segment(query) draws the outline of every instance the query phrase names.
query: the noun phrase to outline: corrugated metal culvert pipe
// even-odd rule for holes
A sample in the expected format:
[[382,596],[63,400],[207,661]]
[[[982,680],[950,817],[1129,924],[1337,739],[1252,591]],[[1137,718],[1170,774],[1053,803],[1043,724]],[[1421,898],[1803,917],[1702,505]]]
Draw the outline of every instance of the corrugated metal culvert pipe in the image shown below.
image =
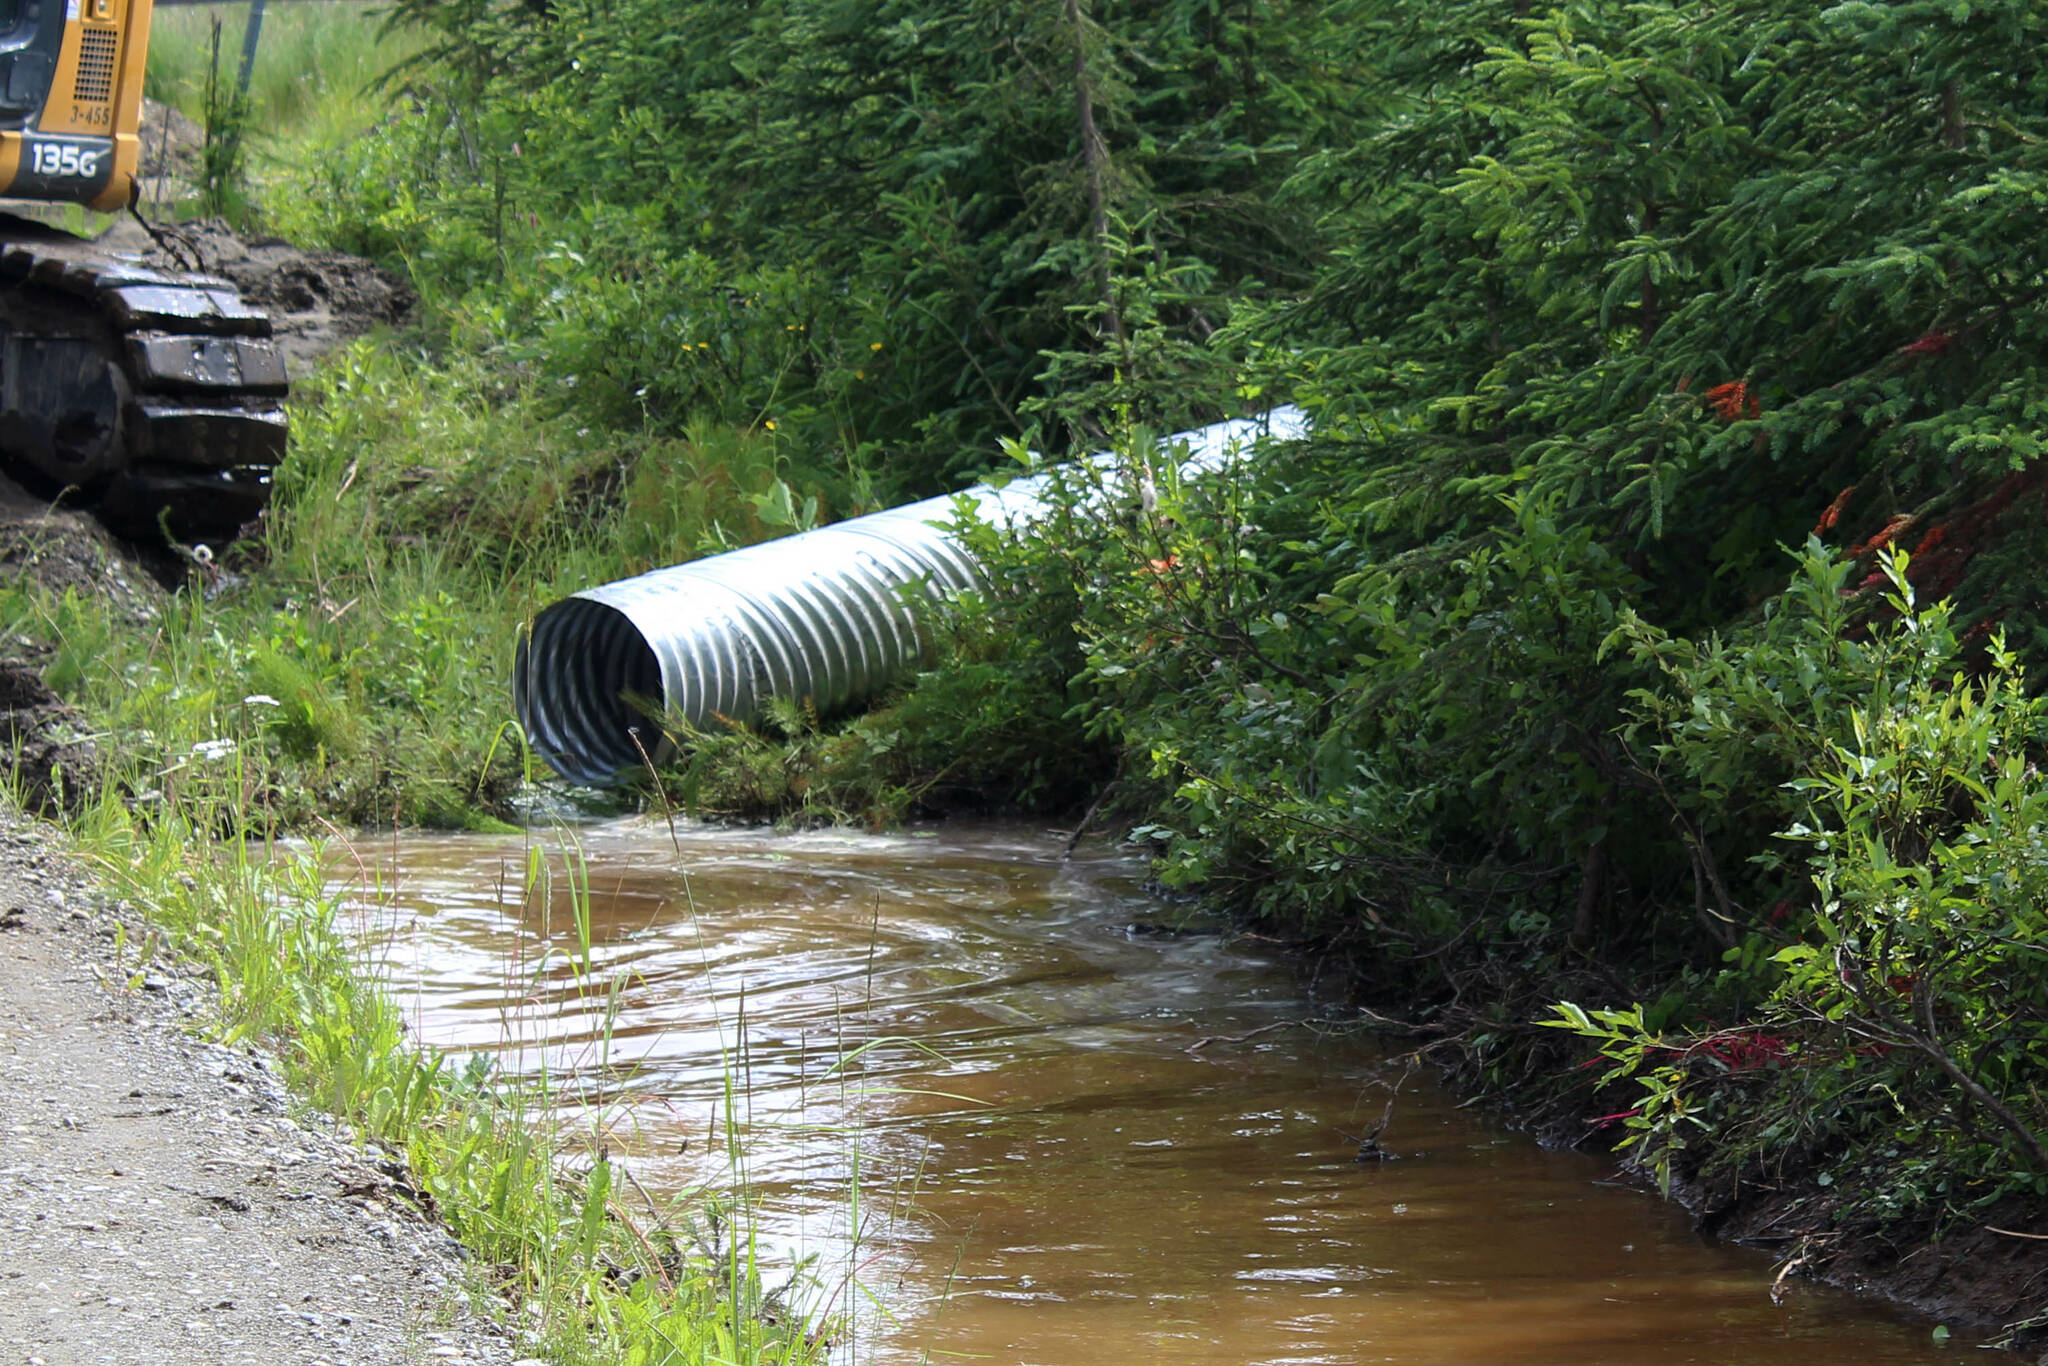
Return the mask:
[[[514,708],[532,746],[562,775],[579,783],[611,783],[624,771],[667,758],[667,740],[642,707],[653,702],[701,727],[726,718],[751,718],[769,698],[807,699],[824,714],[874,696],[919,657],[914,598],[940,599],[978,583],[979,567],[948,529],[959,495],[976,502],[982,519],[998,526],[1032,520],[1046,511],[1044,475],[994,488],[982,486],[587,590],[541,610],[520,644],[514,672]],[[1258,418],[1222,423],[1167,439],[1166,449],[1186,444],[1185,475],[1218,468],[1262,436],[1294,440],[1307,430],[1301,411],[1283,407]]]

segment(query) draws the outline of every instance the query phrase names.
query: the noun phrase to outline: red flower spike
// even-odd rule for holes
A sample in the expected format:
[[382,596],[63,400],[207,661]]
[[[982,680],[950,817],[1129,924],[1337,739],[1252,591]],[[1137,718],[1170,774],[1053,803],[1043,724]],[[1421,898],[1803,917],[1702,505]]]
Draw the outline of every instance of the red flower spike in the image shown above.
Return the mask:
[[1791,1049],[1784,1039],[1754,1029],[1733,1031],[1697,1041],[1689,1051],[1703,1055],[1720,1063],[1732,1072],[1748,1071],[1767,1066],[1785,1063],[1791,1060]]
[[1942,330],[1930,330],[1901,348],[1901,354],[1917,357],[1932,357],[1946,354],[1956,344],[1955,334]]
[[1754,418],[1760,411],[1760,404],[1750,393],[1746,380],[1735,380],[1711,387],[1703,395],[1704,400],[1723,420],[1734,421],[1747,417]]
[[1824,511],[1814,530],[1814,535],[1821,535],[1835,527],[1847,502],[1861,485],[1851,484],[1839,492]]
[[1614,1122],[1636,1117],[1641,1114],[1641,1107],[1636,1107],[1628,1110],[1590,1119],[1585,1122],[1590,1126],[1604,1126]]
[[1892,517],[1882,529],[1865,541],[1851,548],[1847,553],[1847,558],[1854,559],[1883,548],[1891,543],[1894,537],[1909,526],[1914,519],[1911,514],[1897,514]]

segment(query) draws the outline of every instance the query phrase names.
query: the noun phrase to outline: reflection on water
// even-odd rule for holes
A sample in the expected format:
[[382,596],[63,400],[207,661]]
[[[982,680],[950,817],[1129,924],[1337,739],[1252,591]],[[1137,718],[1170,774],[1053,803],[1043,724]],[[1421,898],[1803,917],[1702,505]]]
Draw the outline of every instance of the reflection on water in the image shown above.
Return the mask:
[[[579,917],[558,852],[545,859],[516,837],[408,837],[396,850],[360,851],[382,893],[358,898],[353,918],[427,1041],[454,1051],[490,1050],[515,1074],[540,1075],[602,1122],[641,1183],[656,1190],[730,1181],[720,1149],[735,1122],[765,1235],[792,1258],[818,1253],[823,1294],[859,1307],[845,1355],[861,1361],[982,1360],[1005,1366],[1117,1363],[1777,1363],[1796,1353],[1802,1365],[1935,1360],[1927,1325],[1809,1286],[1772,1305],[1768,1258],[1695,1239],[1681,1213],[1609,1183],[1606,1162],[1548,1151],[1490,1126],[1359,1043],[1292,1026],[1305,1010],[1287,970],[1243,943],[1127,932],[1163,913],[1137,886],[1137,866],[1103,854],[1059,863],[1060,841],[1023,826],[957,826],[906,836],[768,835],[623,822],[577,831],[589,894]],[[1353,1158],[1399,1085],[1384,1165]],[[529,890],[529,860],[552,863],[551,895]]]

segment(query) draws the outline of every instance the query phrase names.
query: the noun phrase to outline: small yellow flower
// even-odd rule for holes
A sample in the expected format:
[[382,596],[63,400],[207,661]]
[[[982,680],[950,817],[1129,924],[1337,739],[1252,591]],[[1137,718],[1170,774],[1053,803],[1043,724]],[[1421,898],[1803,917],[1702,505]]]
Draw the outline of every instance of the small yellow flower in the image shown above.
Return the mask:
[[765,426],[767,430],[772,431],[776,429],[776,423],[772,420],[765,421]]
[[880,342],[875,342],[870,345],[871,352],[880,352],[883,348],[884,344]]
[[865,380],[865,374],[864,370],[858,369],[856,371],[856,380]]

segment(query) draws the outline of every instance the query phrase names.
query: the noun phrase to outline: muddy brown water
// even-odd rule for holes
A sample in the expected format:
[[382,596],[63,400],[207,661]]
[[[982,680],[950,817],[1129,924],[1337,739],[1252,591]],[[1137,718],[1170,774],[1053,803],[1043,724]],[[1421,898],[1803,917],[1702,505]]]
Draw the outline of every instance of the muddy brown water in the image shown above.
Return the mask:
[[[546,1083],[565,1113],[606,1128],[608,1146],[654,1192],[744,1182],[770,1262],[810,1259],[803,1295],[850,1314],[839,1356],[858,1362],[981,1361],[1007,1366],[1292,1363],[1869,1363],[1937,1360],[1930,1323],[1814,1285],[1791,1284],[1774,1304],[1769,1256],[1696,1238],[1682,1213],[1615,1182],[1610,1161],[1540,1148],[1388,1061],[1370,1040],[1292,1025],[1309,1013],[1288,968],[1256,944],[1129,931],[1172,914],[1140,888],[1141,864],[1103,852],[1060,863],[1061,840],[1028,826],[962,825],[894,836],[738,832],[627,821],[537,837],[410,836],[337,863],[360,944],[384,968],[423,1041],[460,1054],[489,1053],[508,1074]],[[1358,1137],[1378,1123],[1397,1084],[1386,1163],[1357,1162]],[[584,933],[567,888],[588,883]]]

